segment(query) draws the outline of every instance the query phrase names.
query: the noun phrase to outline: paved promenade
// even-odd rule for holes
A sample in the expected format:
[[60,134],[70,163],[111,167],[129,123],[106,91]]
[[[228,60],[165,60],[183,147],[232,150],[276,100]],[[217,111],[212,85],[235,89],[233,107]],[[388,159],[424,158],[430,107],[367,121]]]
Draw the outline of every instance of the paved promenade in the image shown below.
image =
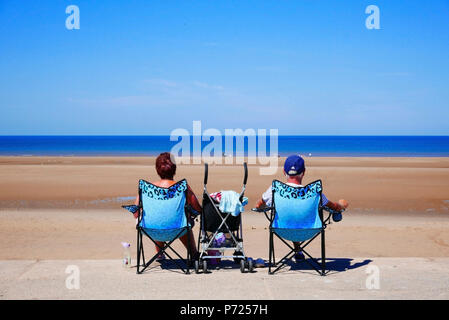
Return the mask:
[[161,265],[155,263],[151,270],[141,275],[136,275],[135,268],[123,269],[120,260],[44,260],[40,261],[14,260],[0,261],[0,299],[449,299],[449,258],[355,258],[330,260],[328,264],[330,270],[327,276],[322,277],[310,269],[289,266],[275,275],[268,275],[266,268],[256,269],[256,272],[242,274],[238,268],[230,263],[223,268],[207,274],[195,274],[185,275],[168,263]]

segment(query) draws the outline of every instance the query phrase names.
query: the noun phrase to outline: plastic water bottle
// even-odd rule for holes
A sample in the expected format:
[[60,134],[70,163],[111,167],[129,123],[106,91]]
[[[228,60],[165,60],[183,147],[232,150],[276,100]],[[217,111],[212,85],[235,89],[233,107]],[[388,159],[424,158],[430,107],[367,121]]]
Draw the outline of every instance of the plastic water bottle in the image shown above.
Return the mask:
[[121,263],[124,265],[122,266],[127,268],[131,266],[131,260],[130,247],[130,243],[124,242],[122,242],[122,245],[124,249],[123,254],[123,262]]

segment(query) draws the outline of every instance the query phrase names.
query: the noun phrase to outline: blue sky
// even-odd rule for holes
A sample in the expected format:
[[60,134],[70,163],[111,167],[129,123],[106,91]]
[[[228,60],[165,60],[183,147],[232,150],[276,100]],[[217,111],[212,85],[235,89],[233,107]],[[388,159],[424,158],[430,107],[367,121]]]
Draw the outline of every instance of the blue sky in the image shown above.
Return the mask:
[[[0,0],[0,135],[66,134],[169,134],[174,128],[185,128],[192,131],[192,120],[201,120],[204,128],[230,128],[279,129],[279,134],[319,135],[449,135],[449,0],[417,1],[335,1],[290,0],[256,1],[242,0],[150,1],[146,0],[96,1],[92,0],[14,1]],[[73,3],[80,8],[80,30],[67,30],[65,8]],[[372,3],[380,8],[380,30],[367,30],[365,8]]]

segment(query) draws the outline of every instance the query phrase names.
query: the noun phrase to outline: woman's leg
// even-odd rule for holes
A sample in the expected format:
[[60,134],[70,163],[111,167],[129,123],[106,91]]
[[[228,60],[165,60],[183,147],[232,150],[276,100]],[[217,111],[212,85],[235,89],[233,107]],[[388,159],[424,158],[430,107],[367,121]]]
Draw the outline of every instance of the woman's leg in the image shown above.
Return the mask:
[[[189,234],[186,233],[186,234],[181,237],[180,238],[180,239],[184,245],[188,250],[190,250],[191,255],[194,256],[197,254],[197,250],[194,237],[192,230],[189,230]],[[188,237],[190,234],[190,249],[189,246],[189,242]]]
[[158,254],[161,250],[160,247],[161,247],[163,248],[165,244],[163,243],[165,242],[156,241],[157,245],[155,245],[156,249],[156,251]]
[[[188,235],[187,233],[181,237],[180,238],[180,239],[186,248],[190,250],[191,255],[194,256],[197,254],[197,250],[194,237],[192,230],[189,231],[190,237],[190,249],[189,246],[188,247],[189,243]],[[162,242],[156,241],[156,242],[158,245],[155,245],[157,253],[158,252],[160,252],[160,247],[159,249],[158,244],[159,246],[163,247],[164,246],[164,242]]]

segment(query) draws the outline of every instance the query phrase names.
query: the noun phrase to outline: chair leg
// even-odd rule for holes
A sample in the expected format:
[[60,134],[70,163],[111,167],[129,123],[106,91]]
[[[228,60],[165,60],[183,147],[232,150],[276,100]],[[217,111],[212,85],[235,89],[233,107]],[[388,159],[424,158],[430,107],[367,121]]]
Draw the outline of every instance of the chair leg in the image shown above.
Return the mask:
[[268,273],[271,274],[272,274],[271,269],[273,263],[274,265],[274,246],[273,237],[273,233],[274,232],[270,231],[269,242],[269,268]]
[[323,229],[321,233],[321,250],[322,262],[321,260],[322,274],[320,275],[325,276],[326,261],[325,250],[325,230]]
[[190,274],[190,266],[192,253],[191,252],[191,241],[192,241],[191,237],[191,233],[189,229],[187,230],[188,234],[187,239],[188,244],[187,253],[187,269],[186,274]]
[[[144,251],[143,242],[143,237],[142,232],[140,229],[138,232],[138,244],[137,246],[138,250],[137,255],[138,253],[137,262],[137,273],[140,274],[146,269],[146,263]],[[139,268],[142,267],[143,267],[143,269]]]
[[146,264],[145,255],[143,241],[143,234],[141,231],[140,236],[140,242],[141,248],[142,262],[144,266]]
[[137,274],[139,274],[140,262],[140,243],[141,245],[140,238],[140,233],[138,229],[137,234],[137,247],[136,245],[137,249]]
[[200,250],[200,243],[202,236],[202,230],[200,230],[198,235],[197,248],[198,253]]
[[[140,229],[138,231],[137,258],[138,262],[137,269],[137,273],[140,274],[142,273],[156,260],[157,256],[164,253],[172,261],[186,274],[190,274],[190,261],[192,258],[192,253],[190,249],[193,240],[191,234],[188,229],[187,240],[187,247],[188,245],[187,254],[187,258],[186,260],[177,253],[170,245],[181,235],[182,231],[174,238],[170,241],[165,243],[161,246],[144,231]],[[143,234],[144,234],[160,249],[147,263],[145,260],[143,244]],[[173,258],[170,255],[166,250],[169,249],[183,262],[180,264]],[[143,259],[143,263],[141,264],[141,258]],[[184,262],[186,267],[184,269]],[[139,268],[142,265],[143,268]]]

